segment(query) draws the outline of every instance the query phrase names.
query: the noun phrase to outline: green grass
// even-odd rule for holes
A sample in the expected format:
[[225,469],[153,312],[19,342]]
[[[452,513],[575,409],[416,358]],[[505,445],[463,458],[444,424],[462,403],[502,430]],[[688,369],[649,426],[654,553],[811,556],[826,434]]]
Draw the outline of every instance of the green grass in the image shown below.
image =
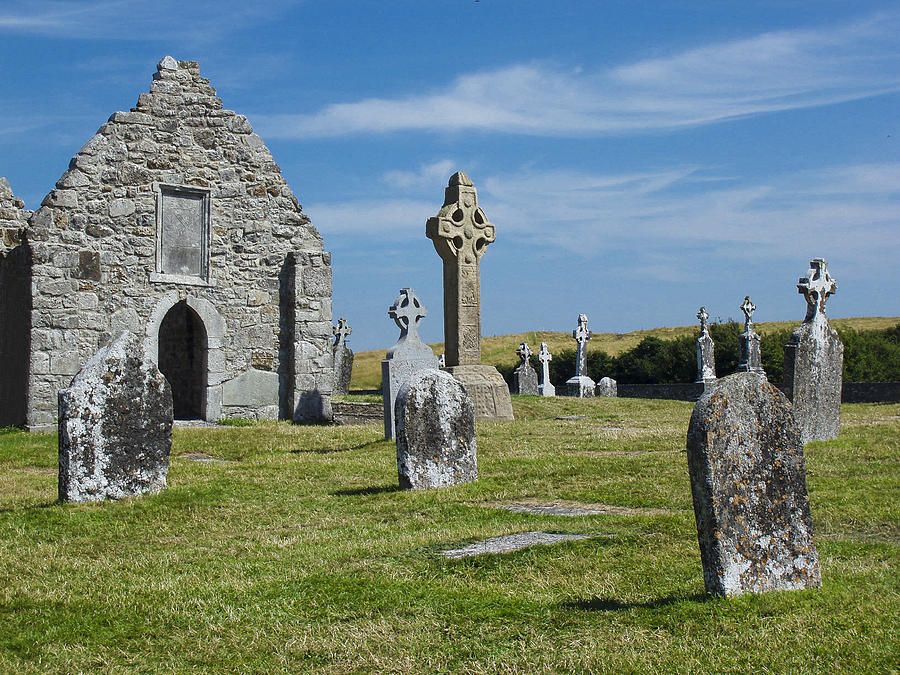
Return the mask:
[[[176,430],[167,491],[154,497],[78,506],[56,503],[56,437],[3,430],[0,440],[0,673],[245,672],[895,672],[900,666],[900,405],[844,405],[841,438],[807,445],[808,484],[823,573],[823,588],[726,600],[705,598],[683,447],[691,404],[674,401],[514,398],[516,422],[478,424],[479,481],[464,486],[425,492],[398,492],[395,450],[376,423],[360,427],[293,426],[283,423]],[[438,552],[482,538],[532,530],[594,534],[592,539],[460,560],[445,560]],[[513,500],[628,507],[622,514],[567,518],[514,513],[490,506]],[[189,462],[186,454],[204,454],[220,462]],[[556,420],[562,415],[584,415],[584,420]]]
[[[525,340],[537,353],[541,342],[547,342],[549,351],[557,355],[560,351],[574,349],[575,345],[570,332],[539,331],[519,334],[496,336],[483,336],[482,341],[482,362],[496,366],[517,364],[516,348]],[[662,327],[625,333],[594,333],[588,350],[604,351],[611,356],[616,356],[638,345],[643,338],[651,336],[666,340],[689,335],[696,335],[699,329],[696,325],[675,327]],[[377,389],[381,382],[381,362],[387,350],[388,345],[384,349],[355,353],[351,385],[352,389]],[[830,324],[837,328],[852,328],[858,331],[887,329],[900,323],[900,317],[857,317],[855,318],[830,319]],[[765,322],[754,325],[755,330],[762,335],[798,327],[800,321],[790,322]],[[432,350],[438,355],[444,352],[444,343],[432,343]]]

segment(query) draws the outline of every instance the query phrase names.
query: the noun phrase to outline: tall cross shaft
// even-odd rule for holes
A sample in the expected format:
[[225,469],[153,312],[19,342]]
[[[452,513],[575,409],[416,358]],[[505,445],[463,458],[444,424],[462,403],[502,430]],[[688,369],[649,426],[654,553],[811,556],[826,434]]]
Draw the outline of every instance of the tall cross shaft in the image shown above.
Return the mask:
[[836,292],[837,288],[836,282],[827,271],[827,262],[820,258],[815,258],[810,263],[810,268],[805,277],[800,278],[797,285],[799,293],[804,295],[808,305],[805,321],[810,321],[819,316],[825,317],[825,307],[828,297]]
[[426,235],[432,242],[443,263],[444,323],[446,363],[448,367],[479,364],[481,360],[480,305],[480,260],[489,244],[495,240],[495,229],[477,203],[477,194],[472,182],[462,171],[451,177],[445,192],[445,202],[437,215],[426,221]]
[[576,329],[572,332],[573,338],[577,341],[576,364],[576,376],[587,376],[587,352],[586,345],[587,341],[591,339],[593,333],[587,328],[588,320],[586,314],[580,314],[578,318],[578,324]]

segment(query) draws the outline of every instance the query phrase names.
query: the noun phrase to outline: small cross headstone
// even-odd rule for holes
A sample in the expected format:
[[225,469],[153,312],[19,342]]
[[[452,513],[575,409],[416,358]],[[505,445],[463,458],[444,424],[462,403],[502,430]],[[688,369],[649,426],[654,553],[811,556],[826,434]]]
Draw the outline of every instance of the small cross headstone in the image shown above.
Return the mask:
[[555,397],[555,388],[550,380],[549,362],[553,359],[546,342],[542,342],[538,357],[541,364],[541,382],[539,386],[539,395],[546,397]]
[[536,371],[530,364],[529,360],[533,353],[525,341],[517,348],[516,352],[520,358],[520,362],[514,370],[512,374],[512,393],[519,394],[538,395],[538,379]]
[[402,288],[388,313],[398,326],[401,332],[397,343],[387,352],[386,357],[382,362],[382,393],[383,399],[385,439],[395,439],[395,422],[394,407],[398,392],[404,383],[417,371],[430,368],[437,369],[439,365],[438,359],[430,347],[421,340],[418,334],[418,324],[427,314],[427,310],[412,288]]
[[449,374],[438,370],[426,369],[412,374],[401,388],[396,401],[396,440],[399,482],[401,489],[419,490],[451,486],[477,480],[477,453],[474,406],[462,385]]
[[700,321],[701,330],[696,343],[697,371],[697,378],[696,382],[706,384],[713,382],[716,378],[715,361],[715,345],[709,331],[707,322],[709,318],[705,306],[701,306],[697,316]]
[[347,345],[347,339],[353,331],[345,318],[339,318],[337,326],[333,327],[334,343],[332,348],[334,372],[334,378],[333,393],[338,394],[348,394],[352,375],[354,353]]
[[567,396],[584,397],[593,397],[595,393],[595,383],[587,375],[587,342],[592,338],[592,332],[587,328],[588,320],[587,314],[579,314],[577,328],[573,330],[572,335],[577,342],[576,361],[576,374],[566,382]]
[[170,385],[153,361],[145,354],[142,342],[135,334],[125,331],[111,343],[97,352],[73,379],[69,387],[58,392],[59,416],[58,424],[59,466],[58,494],[61,501],[81,502],[116,499],[160,492],[166,488],[173,420],[173,405]]
[[759,373],[737,373],[715,381],[705,391],[694,408],[687,435],[687,451],[692,494],[706,591],[711,594],[731,596],[749,592],[758,593],[820,586],[821,580],[805,478],[803,449],[790,401]]
[[804,295],[807,303],[807,311],[803,323],[794,331],[784,349],[783,391],[792,400],[802,442],[837,438],[839,433],[842,380],[843,346],[836,331],[829,326],[824,308],[828,297],[836,292],[837,284],[827,271],[827,263],[823,258],[812,259],[807,275],[798,279],[798,292]]
[[740,336],[740,359],[737,367],[739,372],[752,372],[765,375],[762,365],[760,342],[760,337],[753,328],[752,321],[752,315],[756,308],[748,294],[740,307],[745,317],[745,326],[744,331]]

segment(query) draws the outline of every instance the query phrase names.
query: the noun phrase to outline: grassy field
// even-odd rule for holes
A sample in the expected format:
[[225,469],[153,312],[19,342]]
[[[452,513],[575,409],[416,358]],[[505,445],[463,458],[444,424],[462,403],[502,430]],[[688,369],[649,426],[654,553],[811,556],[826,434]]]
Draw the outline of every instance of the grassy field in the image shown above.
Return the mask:
[[[55,436],[6,431],[0,438],[0,673],[249,672],[898,672],[900,658],[900,405],[844,405],[840,439],[807,445],[808,482],[824,581],[821,589],[724,600],[705,597],[683,447],[691,404],[671,401],[513,397],[516,422],[478,424],[479,479],[476,483],[428,492],[398,492],[394,445],[383,440],[379,423],[360,427],[293,426],[283,423],[204,429],[176,429],[167,491],[157,496],[87,506],[57,504]],[[529,531],[591,534],[595,538],[461,560],[446,560],[439,552],[487,537]],[[567,517],[515,513],[496,507],[512,502],[617,507],[602,515]],[[194,462],[188,455],[203,455],[218,461]]]
[[[482,337],[482,362],[494,365],[513,365],[517,363],[516,348],[525,340],[537,353],[541,342],[547,342],[549,351],[555,355],[563,350],[574,349],[575,343],[570,333],[540,331],[527,333],[487,337]],[[671,339],[687,335],[696,335],[699,329],[696,325],[675,327],[663,327],[626,333],[595,333],[589,344],[589,350],[603,351],[610,355],[615,356],[636,346],[644,337],[653,336],[662,339]],[[381,382],[381,362],[387,350],[388,346],[384,349],[355,353],[351,385],[352,389],[377,389]],[[857,317],[830,320],[830,325],[841,329],[870,330],[890,328],[900,322],[900,317]],[[796,328],[800,322],[766,322],[753,325],[755,330],[762,335],[777,331]],[[444,343],[432,343],[431,348],[438,355],[444,352]]]

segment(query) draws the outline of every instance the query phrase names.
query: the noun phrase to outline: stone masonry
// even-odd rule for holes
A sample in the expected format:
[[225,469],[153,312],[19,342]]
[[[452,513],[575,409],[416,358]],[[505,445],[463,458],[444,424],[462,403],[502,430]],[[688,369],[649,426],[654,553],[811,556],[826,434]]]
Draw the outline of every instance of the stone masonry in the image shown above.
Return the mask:
[[825,311],[827,298],[837,290],[837,284],[829,274],[825,260],[818,258],[811,261],[807,274],[797,284],[798,292],[804,295],[807,303],[807,311],[804,321],[792,334],[784,350],[783,390],[792,403],[802,442],[837,438],[839,433],[842,383],[843,345],[836,331],[829,326]]
[[96,351],[123,328],[137,333],[172,385],[176,416],[215,420],[223,416],[264,417],[309,420],[329,419],[332,382],[330,254],[282,176],[270,152],[244,116],[226,109],[195,63],[166,57],[159,63],[150,88],[129,112],[116,112],[81,149],[30,221],[26,244],[33,289],[28,350],[19,345],[4,346],[3,362],[23,358],[28,364],[27,390],[18,393],[29,402],[24,421],[32,428],[48,427],[56,420],[56,394]]
[[700,321],[701,330],[696,342],[697,372],[697,383],[710,384],[716,380],[715,359],[715,344],[709,332],[708,323],[709,315],[704,306],[701,306],[696,316]]

